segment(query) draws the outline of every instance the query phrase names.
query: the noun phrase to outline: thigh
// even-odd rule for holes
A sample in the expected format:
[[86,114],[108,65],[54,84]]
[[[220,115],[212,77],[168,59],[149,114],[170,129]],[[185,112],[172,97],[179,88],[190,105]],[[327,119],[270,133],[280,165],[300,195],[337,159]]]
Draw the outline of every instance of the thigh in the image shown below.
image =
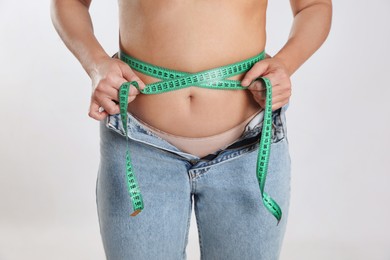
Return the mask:
[[203,260],[220,259],[233,260],[237,259],[256,260],[276,260],[279,256],[284,235],[288,213],[290,193],[290,158],[287,139],[283,138],[271,144],[271,151],[266,182],[265,190],[280,206],[283,214],[281,222],[277,225],[277,221],[271,213],[267,211],[262,202],[259,185],[256,177],[257,149],[238,157],[212,166],[204,171],[203,175],[199,177],[197,184],[197,192],[195,196],[195,211],[197,219],[201,246],[201,254]]
[[185,163],[173,154],[140,142],[130,141],[129,145],[134,172],[138,181],[144,204],[144,209],[137,216],[131,217],[132,205],[127,189],[125,169],[126,139],[117,133],[101,125],[100,130],[100,145],[101,157],[96,187],[96,194],[100,231],[107,259],[112,260],[137,259],[141,260],[145,259],[184,259],[191,208],[191,196],[188,175]]

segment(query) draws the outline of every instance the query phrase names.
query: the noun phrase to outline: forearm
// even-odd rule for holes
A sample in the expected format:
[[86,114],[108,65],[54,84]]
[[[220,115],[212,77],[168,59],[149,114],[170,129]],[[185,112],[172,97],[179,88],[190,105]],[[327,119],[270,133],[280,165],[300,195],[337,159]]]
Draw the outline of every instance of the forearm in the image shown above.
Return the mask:
[[292,75],[324,42],[328,35],[330,30],[332,17],[332,5],[330,1],[318,1],[297,11],[294,7],[298,7],[292,5],[294,14],[294,19],[291,31],[287,42],[284,46],[274,57],[280,59],[286,66],[289,74]]
[[52,0],[51,5],[51,16],[53,24],[59,35],[67,47],[79,61],[82,66],[90,77],[99,59],[109,56],[104,50],[95,37],[93,31],[93,27],[89,11],[89,1],[82,2],[78,0]]

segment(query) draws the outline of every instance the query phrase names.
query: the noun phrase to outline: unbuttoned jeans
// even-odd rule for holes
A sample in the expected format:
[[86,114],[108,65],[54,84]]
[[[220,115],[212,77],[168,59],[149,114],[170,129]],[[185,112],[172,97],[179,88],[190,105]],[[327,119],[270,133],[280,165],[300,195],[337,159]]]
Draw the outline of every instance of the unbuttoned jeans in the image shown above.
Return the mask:
[[106,257],[110,260],[177,260],[187,259],[186,249],[193,202],[197,223],[201,260],[274,260],[279,258],[289,211],[291,162],[287,135],[286,114],[289,103],[272,112],[273,122],[271,148],[265,190],[281,207],[283,214],[281,222],[277,225],[276,219],[263,205],[256,173],[256,165],[263,120],[263,111],[249,122],[242,136],[228,147],[202,158],[181,151],[171,144],[149,131],[129,113],[127,122],[130,152],[134,171],[144,200],[144,209],[135,217],[129,216],[133,211],[126,181],[126,162],[125,158],[127,145],[123,127],[119,115],[110,115],[107,119],[100,122],[100,161],[96,184],[96,201],[101,235]]

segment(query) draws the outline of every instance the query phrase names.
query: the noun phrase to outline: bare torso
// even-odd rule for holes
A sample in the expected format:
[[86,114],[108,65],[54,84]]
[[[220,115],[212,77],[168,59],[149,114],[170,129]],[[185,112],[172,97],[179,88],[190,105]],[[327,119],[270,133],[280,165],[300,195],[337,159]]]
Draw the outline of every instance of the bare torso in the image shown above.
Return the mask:
[[[248,58],[260,53],[265,47],[266,35],[265,30],[266,0],[119,0],[120,34],[120,48],[125,52],[139,59],[156,65],[181,71],[194,72],[221,66]],[[129,104],[128,111],[150,125],[172,134],[190,137],[202,137],[220,133],[237,125],[260,109],[250,92],[245,90],[215,90],[196,87],[189,87],[184,89],[153,95],[138,95],[134,101]],[[146,84],[158,81],[157,79],[135,72]],[[241,80],[244,75],[239,75],[231,78]]]

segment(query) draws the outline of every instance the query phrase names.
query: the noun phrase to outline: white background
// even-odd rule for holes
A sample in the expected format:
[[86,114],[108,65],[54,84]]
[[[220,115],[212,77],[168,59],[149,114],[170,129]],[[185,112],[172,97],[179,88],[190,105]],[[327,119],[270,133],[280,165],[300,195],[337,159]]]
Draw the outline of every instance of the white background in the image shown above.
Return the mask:
[[[390,254],[390,166],[390,124],[389,109],[390,87],[388,78],[390,74],[390,2],[386,0],[360,1],[334,1],[334,16],[332,30],[327,42],[293,77],[293,92],[287,118],[293,174],[290,216],[281,260],[337,259],[366,260],[390,260]],[[95,200],[95,186],[99,157],[98,123],[87,115],[92,84],[78,62],[65,47],[53,28],[49,15],[49,1],[0,1],[0,178],[0,260],[29,259],[64,259],[103,260],[104,256],[98,225]],[[118,50],[117,2],[95,0],[91,9],[96,35],[109,54]],[[272,55],[286,42],[292,18],[288,1],[269,1],[267,51]],[[199,259],[196,223],[193,214],[187,251],[189,260]]]

